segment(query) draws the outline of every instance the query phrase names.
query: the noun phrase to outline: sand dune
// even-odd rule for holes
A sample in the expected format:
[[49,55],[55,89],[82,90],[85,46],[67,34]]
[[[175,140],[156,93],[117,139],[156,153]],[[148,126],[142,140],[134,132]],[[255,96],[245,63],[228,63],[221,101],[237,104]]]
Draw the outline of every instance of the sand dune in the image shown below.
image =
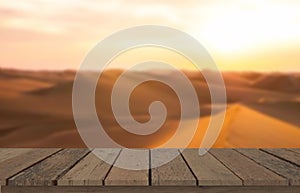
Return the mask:
[[290,124],[254,110],[240,105],[235,105],[228,115],[229,122],[224,127],[220,136],[224,141],[217,141],[214,147],[222,147],[225,142],[227,143],[227,147],[239,147],[243,148],[254,147],[252,148],[258,147],[279,148],[283,146],[286,147],[298,147],[299,145],[300,132],[299,127]]
[[15,79],[2,79],[3,83],[5,80],[5,84],[1,84],[1,89],[9,90],[13,91],[20,92],[32,91],[37,89],[50,87],[52,85],[51,83],[43,82],[36,80],[32,80],[24,78],[17,78]]
[[[274,148],[287,147],[292,148],[299,147],[300,143],[299,140],[300,136],[300,132],[299,127],[296,126],[277,119],[244,106],[240,104],[235,104],[230,107],[227,112],[223,127],[220,134],[213,147],[218,148],[258,148],[256,147]],[[199,147],[206,131],[205,127],[206,129],[210,120],[210,117],[206,117],[201,119],[199,125],[197,133],[194,138],[190,145],[190,147],[196,148]]]
[[[0,147],[81,147],[85,146],[78,133],[73,119],[72,108],[72,90],[75,73],[71,71],[57,72],[44,71],[40,72],[9,70],[1,69],[0,74]],[[300,147],[300,124],[298,120],[299,110],[299,97],[300,79],[298,74],[275,74],[223,72],[229,106],[220,136],[214,146],[219,147]],[[130,108],[133,118],[142,123],[150,119],[148,112],[149,105],[154,101],[158,100],[164,103],[168,111],[167,119],[160,131],[146,137],[137,136],[123,130],[116,121],[113,115],[110,103],[111,92],[115,82],[123,70],[110,70],[103,73],[98,82],[96,93],[96,106],[99,119],[110,136],[115,140],[128,147],[152,147],[159,146],[172,137],[179,123],[179,118],[181,114],[179,101],[174,91],[164,84],[152,81],[141,84],[133,92],[130,99]],[[208,85],[201,73],[185,71],[196,91],[201,111],[201,117],[188,117],[182,121],[199,120],[198,131],[189,147],[198,147],[203,137],[210,119],[211,107],[211,98]],[[128,82],[132,82],[145,77],[158,77],[164,76],[177,82],[180,87],[184,86],[171,71],[164,71],[145,71],[129,73],[121,88],[126,89]],[[81,73],[84,78],[83,84],[89,85],[96,76],[93,72]],[[82,109],[82,119],[89,119],[89,114]],[[212,87],[219,89],[220,85],[213,83]],[[190,105],[191,114],[196,106]],[[214,77],[214,72],[207,72]]]
[[265,114],[269,116],[296,126],[300,128],[300,121],[299,117],[300,113],[300,101],[274,101],[267,101],[267,100],[262,103],[251,103],[245,104],[249,107],[255,110]]
[[266,75],[258,79],[254,82],[252,83],[252,87],[259,88],[267,90],[271,90],[281,92],[300,92],[300,78],[297,77],[299,76],[293,75],[295,76],[290,75],[289,77],[289,75],[276,73],[277,74],[272,74]]

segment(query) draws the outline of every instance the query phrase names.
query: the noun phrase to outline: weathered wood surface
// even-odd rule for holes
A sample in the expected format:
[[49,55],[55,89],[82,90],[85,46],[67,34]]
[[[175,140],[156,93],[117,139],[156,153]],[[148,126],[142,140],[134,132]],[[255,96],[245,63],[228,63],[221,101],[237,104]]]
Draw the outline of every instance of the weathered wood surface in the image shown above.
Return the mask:
[[249,159],[243,155],[231,149],[214,149],[210,151],[210,152],[219,160],[232,171],[243,180],[244,185],[250,186],[273,185],[288,185],[288,180],[280,176],[264,167]]
[[155,186],[143,187],[81,187],[58,187],[54,186],[50,187],[20,187],[16,186],[14,187],[8,186],[3,188],[3,193],[245,193],[300,193],[300,186],[288,187],[266,187],[268,186],[262,187],[233,187],[229,186],[223,187],[179,187],[181,186],[173,187],[175,186],[167,187],[159,187]]
[[287,149],[294,152],[300,154],[300,149],[296,149],[295,148],[291,149]]
[[242,185],[242,180],[234,174],[220,162],[214,157],[210,154],[208,153],[203,156],[199,156],[199,150],[197,149],[187,149],[183,151],[183,156],[194,173],[199,181],[199,186],[221,186],[232,185],[230,186],[237,185]]
[[288,149],[263,149],[263,151],[267,152],[275,156],[297,165],[300,166],[300,157],[299,153],[293,151]]
[[[173,186],[179,186],[178,189],[186,187],[188,191],[182,192],[213,192],[208,187],[215,187],[222,186],[224,189],[213,189],[217,192],[236,191],[235,187],[239,188],[244,187],[251,192],[255,190],[255,186],[263,187],[270,192],[275,192],[279,190],[282,192],[298,192],[300,185],[300,156],[299,149],[211,149],[208,153],[203,156],[198,156],[198,149],[187,149],[181,152],[177,149],[136,150],[136,152],[131,150],[109,149],[96,149],[92,151],[85,149],[0,149],[0,175],[1,185],[5,185],[4,192],[24,192],[31,190],[30,186],[38,186],[35,192],[59,192],[64,189],[76,192],[77,188],[85,186],[86,190],[92,192],[98,191],[99,192],[115,192],[114,186],[120,186],[125,188],[128,186],[137,188],[136,191],[140,190],[151,191],[160,185],[160,188],[167,187],[166,192],[171,191]],[[174,159],[166,164],[162,164],[162,158],[174,158]],[[132,170],[124,169],[124,164],[129,168],[147,168],[142,170]],[[62,188],[60,189],[50,189],[43,186]],[[100,157],[106,156],[104,161],[94,154],[100,155]],[[23,191],[14,186],[20,186],[24,187]],[[146,189],[139,189],[138,186],[142,186]],[[157,189],[158,192],[163,189]],[[144,186],[152,187],[151,189]],[[162,166],[154,167],[156,165]]]
[[156,150],[151,150],[151,160],[152,166],[160,163],[162,158],[172,157],[176,157],[174,159],[168,163],[159,167],[151,169],[152,173],[151,177],[152,185],[155,186],[195,186],[197,185],[197,181],[193,174],[189,168],[180,154],[178,156],[176,155],[180,152],[176,149],[154,149]]
[[257,149],[238,149],[236,150],[261,165],[282,176],[288,179],[291,185],[300,185],[300,170],[297,166],[278,158],[264,152]]
[[39,186],[56,185],[56,181],[60,175],[67,171],[75,164],[84,156],[90,151],[86,149],[65,149],[52,156],[45,160],[29,168],[8,180],[9,185],[26,185]]
[[[63,186],[78,186],[82,185],[91,186],[102,186],[103,184],[104,179],[111,167],[110,163],[113,163],[117,157],[120,151],[121,150],[115,149],[95,149],[87,156],[83,159],[74,167],[69,171],[60,179],[58,181],[58,185]],[[105,159],[108,163],[104,161],[96,156],[95,154],[102,155],[107,155],[103,158]]]
[[4,161],[13,157],[15,157],[21,154],[23,154],[32,150],[33,149],[17,149],[9,148],[7,149],[0,149],[0,163]]
[[12,154],[7,158],[9,159],[3,159],[3,160],[0,164],[0,185],[5,185],[6,181],[6,180],[21,171],[33,165],[38,162],[59,151],[59,149],[41,149],[29,150],[29,151],[25,149],[19,150],[21,149],[15,149],[17,150],[15,156],[12,156]]
[[[149,184],[149,150],[126,150],[126,149],[121,152],[119,157],[117,159],[115,164],[120,167],[118,167],[114,166],[109,173],[107,177],[104,182],[106,186],[148,186]],[[133,170],[137,168],[141,168],[141,170]],[[130,168],[128,169],[125,168]]]

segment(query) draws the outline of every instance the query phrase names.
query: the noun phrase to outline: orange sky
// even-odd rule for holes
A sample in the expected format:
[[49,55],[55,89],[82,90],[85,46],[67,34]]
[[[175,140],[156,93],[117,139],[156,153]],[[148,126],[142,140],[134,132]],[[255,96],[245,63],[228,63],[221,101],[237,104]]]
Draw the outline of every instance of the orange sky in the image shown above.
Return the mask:
[[[0,40],[1,44],[0,51],[0,67],[31,69],[77,69],[86,54],[97,42],[116,31],[133,26],[149,24],[165,25],[185,31],[197,39],[206,47],[221,70],[271,71],[300,71],[300,0],[290,0],[283,1],[275,0],[246,0],[242,1],[234,0],[223,1],[219,0],[211,1],[163,1],[137,1],[133,0],[121,1],[71,0],[64,1],[56,0],[13,0],[1,0],[0,5]],[[190,68],[182,64],[182,68]]]

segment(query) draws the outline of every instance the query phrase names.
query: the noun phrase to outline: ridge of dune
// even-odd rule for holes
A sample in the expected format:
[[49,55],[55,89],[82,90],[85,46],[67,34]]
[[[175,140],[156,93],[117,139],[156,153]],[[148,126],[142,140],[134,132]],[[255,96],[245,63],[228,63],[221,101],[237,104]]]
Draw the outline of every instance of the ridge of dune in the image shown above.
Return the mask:
[[245,106],[274,118],[278,119],[293,125],[300,127],[300,123],[299,116],[291,116],[294,115],[299,115],[300,113],[300,99],[298,102],[296,98],[289,101],[284,101],[267,99],[263,99],[258,102],[260,103],[246,103]]
[[51,83],[37,80],[25,78],[21,78],[5,78],[0,79],[0,89],[2,90],[14,92],[25,92],[32,91],[37,89],[41,89],[50,87],[52,85]]
[[265,75],[259,78],[255,81],[252,83],[252,87],[269,90],[283,91],[290,92],[299,92],[300,90],[300,86],[299,88],[300,83],[300,79],[296,77],[296,75],[276,74],[271,74],[269,75]]
[[[222,120],[222,114],[225,112],[221,112],[214,115],[201,117],[199,119],[198,128],[190,144],[189,145],[190,148],[199,148],[204,138],[204,137],[209,138],[212,140],[211,138],[212,137],[207,135],[207,130],[211,121],[212,121],[212,116],[217,119]],[[222,146],[226,143],[225,139],[228,134],[228,126],[232,118],[231,114],[234,114],[237,108],[236,109],[237,104],[231,104],[226,111],[224,121],[223,119],[223,124],[217,139],[214,144],[214,147]],[[217,132],[216,128],[212,127],[214,130],[214,132]],[[201,146],[203,147],[201,148],[209,148],[207,147]]]
[[[230,106],[226,113],[224,123],[221,130],[219,135],[212,148],[255,148],[259,147],[264,148],[295,148],[300,146],[300,128],[285,122],[269,116],[242,105],[243,104],[235,104]],[[200,118],[198,129],[189,147],[194,148],[199,148],[202,141],[210,121],[211,117],[207,116],[207,117]],[[213,116],[220,116],[220,114],[217,114]]]
[[287,148],[300,147],[300,132],[299,127],[290,124],[249,108],[239,104],[232,107],[235,110],[227,115],[230,120],[227,125],[226,123],[222,130],[221,137],[226,141],[224,141],[218,145],[216,142],[217,147],[221,145],[224,147],[224,144],[228,144],[232,147],[249,148],[253,147],[276,148],[280,148],[284,147]]
[[73,79],[76,73],[76,71],[74,70],[54,71],[41,70],[41,71],[24,70],[12,69],[1,69],[0,67],[0,78],[7,78],[11,79],[20,78],[24,78],[42,81],[51,82],[59,82],[59,80],[64,79],[69,79],[67,80]]
[[71,81],[66,81],[68,82],[58,83],[50,87],[46,88],[42,88],[27,92],[27,93],[39,95],[48,94],[55,94],[70,93],[72,92],[73,84],[73,82]]

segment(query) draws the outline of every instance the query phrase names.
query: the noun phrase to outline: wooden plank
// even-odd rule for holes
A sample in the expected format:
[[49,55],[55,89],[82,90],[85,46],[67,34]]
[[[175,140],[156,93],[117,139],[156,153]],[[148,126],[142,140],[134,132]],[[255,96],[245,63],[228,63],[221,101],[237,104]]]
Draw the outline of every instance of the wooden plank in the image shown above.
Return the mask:
[[155,186],[195,186],[197,185],[197,181],[195,177],[193,175],[189,168],[180,154],[176,157],[176,155],[180,152],[176,149],[153,149],[155,150],[151,150],[151,166],[154,166],[158,164],[162,161],[162,159],[175,157],[173,160],[159,167],[151,169],[151,173],[152,179],[151,177],[152,185]]
[[300,185],[300,167],[296,166],[278,158],[257,149],[234,149],[237,151],[248,157],[263,166],[282,176],[283,176],[288,179],[291,185]]
[[278,175],[262,166],[258,165],[257,163],[241,154],[231,149],[211,149],[210,152],[211,153],[220,161],[226,166],[243,180],[243,184],[249,186],[257,186],[264,185],[262,186],[277,185],[288,185],[288,180]]
[[[103,185],[103,181],[109,170],[110,170],[111,166],[109,163],[113,163],[117,157],[120,151],[120,149],[96,149],[87,156],[82,160],[60,179],[58,181],[58,185],[61,186],[77,186],[81,185],[90,186],[101,186]],[[107,163],[99,158],[94,154],[101,154],[101,155],[106,157],[103,159],[109,162]]]
[[261,150],[269,153],[275,156],[280,157],[280,158],[293,163],[297,165],[298,166],[300,166],[300,155],[297,153],[293,151],[291,151],[287,149],[263,149]]
[[[296,153],[300,154],[300,149],[298,148],[289,148],[288,150],[292,151]],[[300,156],[300,155],[299,154],[299,156]]]
[[55,186],[49,187],[20,187],[17,186],[13,187],[3,187],[3,193],[142,193],[201,193],[239,193],[243,192],[248,193],[300,193],[300,186],[272,187],[214,187],[177,187],[157,187],[153,186],[147,187],[83,187],[85,186],[79,187],[60,187],[62,186],[56,187]]
[[185,159],[195,175],[197,176],[199,186],[229,186],[242,185],[242,180],[236,176],[220,162],[210,154],[208,153],[202,156],[199,155],[199,149],[186,149],[182,154]]
[[[149,150],[130,150],[124,149],[120,154],[115,163],[104,182],[105,186],[145,186],[149,185]],[[148,169],[140,170],[135,170],[138,168],[146,168]],[[124,168],[129,168],[127,169],[122,169]],[[116,167],[119,166],[121,167]]]
[[17,155],[16,157],[12,157],[1,162],[0,165],[0,185],[5,185],[7,179],[38,162],[55,153],[59,151],[60,149],[55,148],[57,149],[35,149],[27,152],[23,154]]
[[67,171],[83,157],[90,151],[87,149],[65,149],[44,160],[13,177],[9,179],[8,184],[11,185],[23,185],[38,186],[42,185],[46,186],[51,185],[55,185],[60,175]]
[[0,162],[4,161],[11,158],[18,156],[18,155],[26,153],[34,149],[26,148],[6,148],[4,149],[0,149]]

